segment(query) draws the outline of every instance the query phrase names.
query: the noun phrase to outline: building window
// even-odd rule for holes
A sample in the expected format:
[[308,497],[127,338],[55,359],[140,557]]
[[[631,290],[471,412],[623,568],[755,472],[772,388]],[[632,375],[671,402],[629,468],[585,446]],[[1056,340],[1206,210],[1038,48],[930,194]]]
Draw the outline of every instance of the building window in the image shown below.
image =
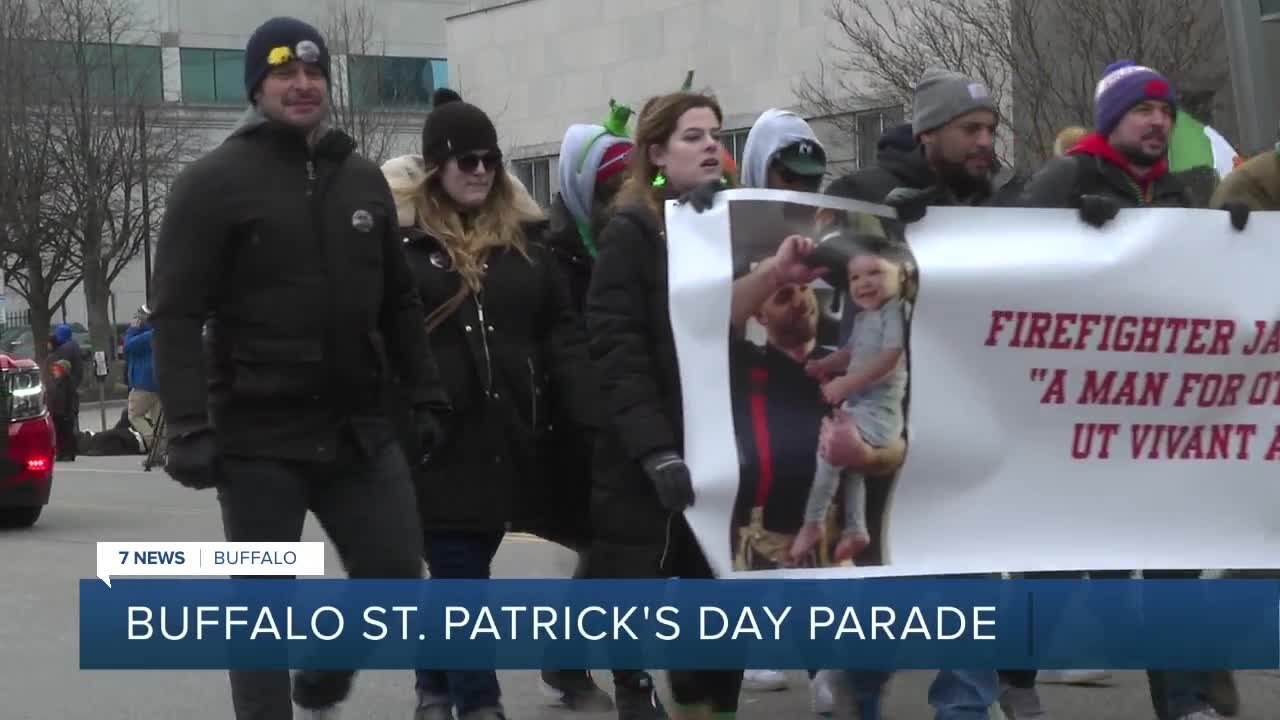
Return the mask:
[[247,102],[244,86],[244,50],[180,48],[180,64],[183,102],[197,104],[239,104]]
[[743,157],[743,153],[749,132],[749,128],[735,130],[722,132],[720,137],[721,143],[731,155],[738,170],[738,175],[741,175]]
[[448,86],[448,74],[447,61],[440,59],[401,57],[352,55],[347,58],[347,70],[349,78],[349,88],[353,104],[362,107],[428,107],[432,93],[438,88]]
[[541,207],[549,209],[551,202],[551,161],[554,156],[513,160],[511,164],[511,170]]
[[163,79],[161,49],[157,46],[112,44],[47,42],[37,44],[33,51],[43,57],[38,61],[48,68],[47,80],[53,94],[78,95],[83,85],[89,97],[96,99],[126,99],[138,102],[161,102],[163,98]]
[[857,168],[865,168],[873,166],[876,161],[879,139],[885,131],[903,122],[904,118],[903,107],[893,107],[873,109],[854,113],[854,127],[856,158]]

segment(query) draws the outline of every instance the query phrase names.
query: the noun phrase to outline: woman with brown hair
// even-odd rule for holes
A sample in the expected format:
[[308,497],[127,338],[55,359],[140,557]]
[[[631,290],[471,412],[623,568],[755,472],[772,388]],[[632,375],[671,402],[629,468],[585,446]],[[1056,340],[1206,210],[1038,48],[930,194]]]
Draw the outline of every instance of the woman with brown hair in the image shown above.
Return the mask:
[[[588,560],[592,578],[710,578],[715,577],[681,512],[695,502],[689,471],[683,460],[681,391],[673,336],[668,315],[667,258],[662,202],[722,184],[724,171],[719,136],[723,116],[716,101],[701,94],[679,92],[650,100],[640,114],[628,175],[615,202],[616,211],[599,238],[599,251],[586,303],[589,343],[609,419],[600,431],[596,447],[595,483],[592,494],[592,520],[596,531]],[[670,671],[669,676],[676,718],[732,717],[737,708],[742,671]]]
[[[540,211],[525,200],[503,166],[495,127],[482,110],[449,93],[439,95],[424,128],[421,167],[408,163],[409,203],[400,202],[406,254],[423,302],[432,349],[453,410],[445,424],[445,440],[428,457],[411,449],[409,458],[420,459],[415,476],[429,575],[439,579],[488,579],[492,560],[507,530],[529,531],[568,545],[584,545],[588,478],[553,472],[549,450],[553,431],[580,439],[581,452],[587,452],[596,423],[591,403],[596,392],[579,317],[570,309],[565,281],[543,243]],[[497,677],[493,671],[421,671],[417,672],[418,708],[414,720],[452,720],[455,706],[460,720],[504,720]]]

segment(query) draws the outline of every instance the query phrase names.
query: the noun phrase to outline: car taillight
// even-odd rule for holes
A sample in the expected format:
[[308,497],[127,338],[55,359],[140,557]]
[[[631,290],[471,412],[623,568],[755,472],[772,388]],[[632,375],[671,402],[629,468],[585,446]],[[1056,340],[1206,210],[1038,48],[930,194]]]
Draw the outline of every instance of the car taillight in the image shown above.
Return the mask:
[[44,472],[50,469],[50,459],[48,456],[41,455],[37,456],[31,456],[26,459],[26,469],[30,472]]

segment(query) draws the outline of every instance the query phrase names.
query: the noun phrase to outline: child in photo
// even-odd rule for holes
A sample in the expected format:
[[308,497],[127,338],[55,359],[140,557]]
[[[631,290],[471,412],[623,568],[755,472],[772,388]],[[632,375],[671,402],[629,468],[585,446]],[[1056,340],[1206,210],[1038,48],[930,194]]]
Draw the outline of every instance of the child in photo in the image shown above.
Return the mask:
[[[859,243],[846,264],[849,297],[859,309],[848,341],[843,349],[806,365],[806,371],[819,380],[824,398],[850,416],[865,441],[873,447],[884,447],[903,433],[903,403],[907,379],[905,356],[905,313],[903,301],[903,266]],[[804,525],[792,544],[792,559],[804,557],[821,540],[823,523],[837,489],[837,482],[843,478],[844,488],[842,535],[833,556],[837,563],[853,559],[870,544],[871,539],[867,529],[864,476],[831,465],[819,456],[805,511]]]

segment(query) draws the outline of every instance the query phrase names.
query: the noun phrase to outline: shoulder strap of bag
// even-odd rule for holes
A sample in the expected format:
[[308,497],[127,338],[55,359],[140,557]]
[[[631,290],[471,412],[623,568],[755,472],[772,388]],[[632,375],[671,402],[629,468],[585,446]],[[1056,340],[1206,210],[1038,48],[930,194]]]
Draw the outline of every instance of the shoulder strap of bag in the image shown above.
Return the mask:
[[[465,281],[459,275],[459,288],[449,299],[434,309],[425,319],[426,333],[430,334],[457,311],[470,293],[470,289]],[[485,250],[479,260],[482,264],[488,253]]]

